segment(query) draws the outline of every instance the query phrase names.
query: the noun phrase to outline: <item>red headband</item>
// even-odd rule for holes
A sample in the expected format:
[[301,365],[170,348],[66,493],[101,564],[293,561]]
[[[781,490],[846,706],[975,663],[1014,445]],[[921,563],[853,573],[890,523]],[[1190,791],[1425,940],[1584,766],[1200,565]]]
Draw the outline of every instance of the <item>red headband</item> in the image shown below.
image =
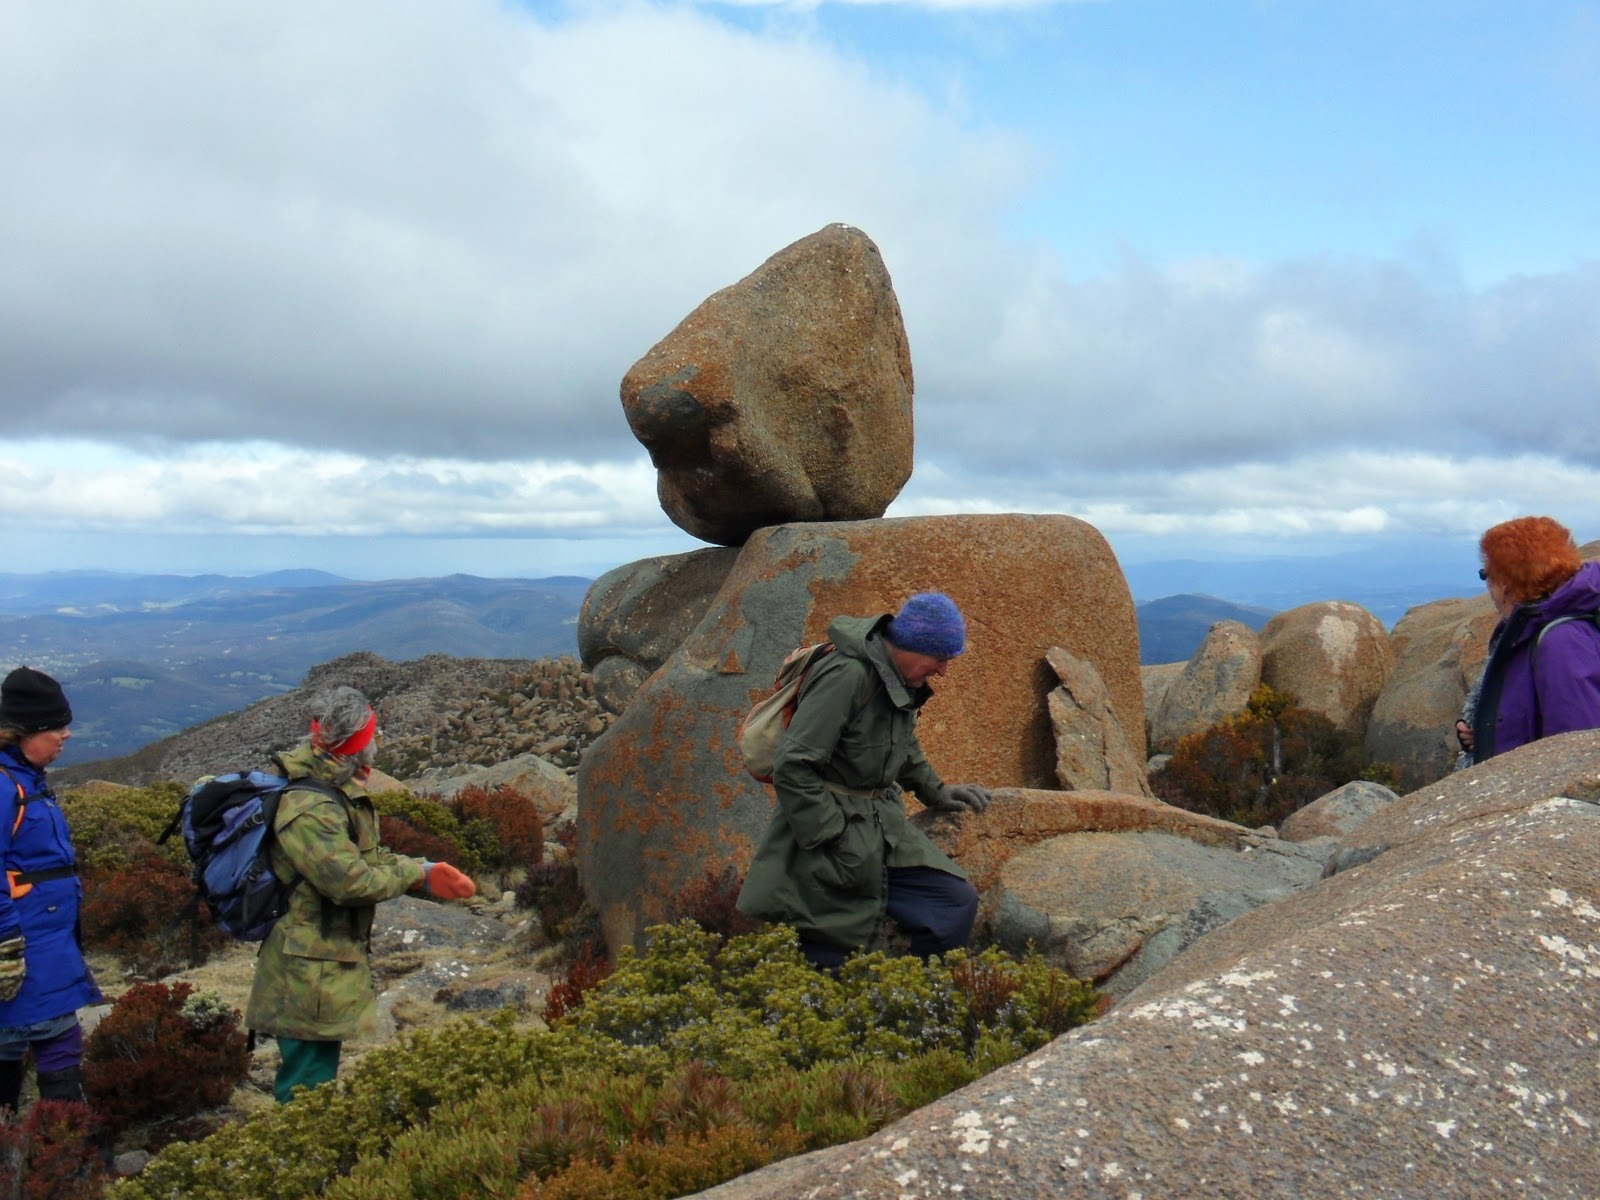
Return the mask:
[[357,754],[371,743],[376,733],[377,724],[375,712],[369,708],[369,716],[363,727],[339,744],[331,746],[322,744],[319,724],[315,719],[311,723],[311,732],[313,741],[335,756],[346,757]]

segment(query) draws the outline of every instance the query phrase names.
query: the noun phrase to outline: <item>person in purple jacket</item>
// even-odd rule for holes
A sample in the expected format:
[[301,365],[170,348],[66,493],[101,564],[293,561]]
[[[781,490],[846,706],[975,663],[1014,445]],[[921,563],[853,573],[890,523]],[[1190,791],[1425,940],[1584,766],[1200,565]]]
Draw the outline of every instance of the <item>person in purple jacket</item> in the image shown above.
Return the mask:
[[18,1107],[26,1052],[32,1050],[40,1099],[86,1102],[82,1071],[83,1034],[76,1011],[103,998],[80,951],[76,930],[82,889],[67,823],[47,783],[45,768],[57,758],[70,735],[71,709],[59,684],[46,673],[21,665],[0,682],[0,862],[6,877],[0,888],[0,1107]]
[[1490,653],[1479,684],[1470,719],[1458,724],[1457,735],[1475,763],[1552,734],[1600,727],[1600,629],[1593,615],[1600,610],[1600,562],[1583,562],[1569,530],[1551,518],[1529,516],[1491,527],[1480,540],[1481,576],[1501,618],[1490,640]]

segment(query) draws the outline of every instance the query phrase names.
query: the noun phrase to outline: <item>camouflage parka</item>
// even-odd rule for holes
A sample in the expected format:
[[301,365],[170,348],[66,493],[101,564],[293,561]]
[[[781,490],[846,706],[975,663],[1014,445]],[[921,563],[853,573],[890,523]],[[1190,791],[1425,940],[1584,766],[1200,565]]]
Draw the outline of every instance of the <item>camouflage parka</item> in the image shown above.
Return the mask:
[[321,792],[290,787],[283,793],[275,824],[276,839],[271,851],[274,871],[282,878],[300,877],[287,914],[278,921],[262,944],[246,1015],[247,1027],[263,1033],[304,1040],[339,1041],[372,1027],[377,1006],[368,950],[375,905],[418,886],[424,879],[423,859],[398,856],[379,844],[379,820],[363,785],[354,780],[335,785],[336,765],[329,757],[304,744],[278,757],[288,779],[312,777],[340,789],[345,802]]
[[907,819],[902,788],[925,798],[936,796],[943,784],[918,743],[915,726],[919,709],[933,694],[928,686],[910,690],[890,662],[881,633],[891,614],[874,617],[839,617],[828,629],[836,650],[812,666],[774,762],[777,807],[754,857],[738,900],[738,910],[756,918],[793,925],[805,936],[851,949],[867,945],[877,932],[887,904],[887,867],[931,867],[965,879],[965,874]]

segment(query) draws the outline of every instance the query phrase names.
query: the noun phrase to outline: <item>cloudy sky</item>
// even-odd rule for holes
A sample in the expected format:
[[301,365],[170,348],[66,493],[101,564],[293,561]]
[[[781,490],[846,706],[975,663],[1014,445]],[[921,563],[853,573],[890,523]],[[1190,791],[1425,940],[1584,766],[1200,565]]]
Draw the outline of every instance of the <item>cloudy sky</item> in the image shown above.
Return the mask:
[[1505,517],[1546,511],[1600,538],[1600,4],[1590,0],[1142,0],[793,4],[495,3],[490,0],[71,0],[0,0],[0,505],[7,571],[76,568],[251,571],[308,564],[355,576],[595,574],[634,557],[695,547],[659,511],[650,464],[627,428],[616,392],[624,371],[697,304],[789,243],[837,220],[860,226],[880,245],[901,299],[916,368],[917,471],[890,515],[985,511],[1065,512],[1091,520],[1126,558],[1321,551],[1374,543],[1462,541]]

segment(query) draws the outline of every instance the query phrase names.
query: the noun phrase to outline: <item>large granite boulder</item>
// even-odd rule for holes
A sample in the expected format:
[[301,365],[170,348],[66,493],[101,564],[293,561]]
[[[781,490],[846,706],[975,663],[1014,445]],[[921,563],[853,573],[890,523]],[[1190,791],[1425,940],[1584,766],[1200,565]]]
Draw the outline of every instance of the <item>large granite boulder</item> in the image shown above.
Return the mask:
[[658,469],[658,494],[666,514],[683,530],[708,542],[739,546],[756,529],[785,522],[851,520],[881,516],[909,477],[913,460],[913,368],[899,304],[879,250],[861,230],[836,223],[783,249],[750,275],[707,299],[626,373],[620,395],[630,426]]
[[1452,769],[1459,749],[1453,730],[1468,691],[1481,673],[1487,654],[1487,642],[1498,617],[1487,595],[1466,599],[1447,599],[1412,608],[1397,623],[1390,637],[1396,665],[1374,706],[1365,737],[1365,754],[1370,761],[1393,764],[1403,787],[1410,790],[1438,780]]
[[1347,783],[1299,809],[1284,820],[1279,830],[1280,837],[1291,842],[1305,842],[1320,838],[1340,838],[1350,833],[1370,815],[1394,803],[1399,798],[1391,789],[1370,781],[1360,780]]
[[1538,741],[1410,795],[1362,823],[1358,835],[1380,834],[1387,851],[1366,864],[1250,912],[1198,941],[1100,1020],[909,1115],[870,1138],[796,1159],[702,1193],[717,1200],[793,1197],[905,1200],[950,1196],[1072,1195],[1096,1200],[1191,1197],[1254,1200],[1355,1196],[1432,1200],[1440,1196],[1517,1196],[1585,1200],[1600,1195],[1600,1073],[1594,1070],[1600,916],[1594,866],[1600,855],[1600,731]]
[[1077,977],[1089,979],[1110,996],[1120,999],[1201,936],[1247,912],[1320,880],[1332,849],[1267,839],[1236,849],[1204,844],[1172,832],[1070,834],[1042,842],[1014,856],[984,898],[978,923],[996,944],[1017,954],[1038,950],[1046,960]]
[[611,713],[621,713],[639,687],[685,639],[708,610],[739,555],[737,549],[717,547],[674,555],[645,558],[619,567],[599,577],[586,595],[578,619],[578,644],[581,662],[593,677],[595,698]]
[[1150,738],[1152,752],[1172,753],[1181,737],[1202,732],[1243,711],[1262,677],[1262,645],[1256,632],[1239,622],[1227,620],[1213,624],[1199,647],[1163,691],[1159,708],[1151,721]]
[[1378,619],[1360,605],[1342,601],[1329,601],[1304,605],[1273,617],[1261,630],[1261,681],[1279,691],[1292,692],[1301,706],[1327,717],[1335,726],[1360,738],[1364,735],[1370,713],[1392,670],[1393,656],[1386,629]]
[[[1100,789],[1153,797],[1148,778],[1142,738],[1129,738],[1103,680],[1092,664],[1054,646],[1045,656],[1062,684],[1048,694],[1048,707],[1057,749],[1056,779],[1063,789]],[[1142,723],[1142,710],[1129,718]]]
[[[1114,555],[1097,530],[1066,516],[990,515],[797,524],[763,529],[750,538],[711,610],[583,759],[579,773],[579,853],[584,882],[613,947],[636,940],[646,926],[670,917],[675,895],[708,870],[745,869],[772,810],[772,793],[745,774],[736,743],[736,727],[753,702],[769,691],[782,658],[798,645],[823,639],[833,617],[892,611],[912,592],[935,587],[953,596],[968,617],[968,647],[919,716],[919,737],[936,769],[949,781],[1049,789],[1055,782],[1056,752],[1046,698],[1057,682],[1045,656],[1057,646],[1094,665],[1117,712],[1140,711],[1136,624],[1132,600]],[[1124,731],[1142,756],[1142,726]]]

